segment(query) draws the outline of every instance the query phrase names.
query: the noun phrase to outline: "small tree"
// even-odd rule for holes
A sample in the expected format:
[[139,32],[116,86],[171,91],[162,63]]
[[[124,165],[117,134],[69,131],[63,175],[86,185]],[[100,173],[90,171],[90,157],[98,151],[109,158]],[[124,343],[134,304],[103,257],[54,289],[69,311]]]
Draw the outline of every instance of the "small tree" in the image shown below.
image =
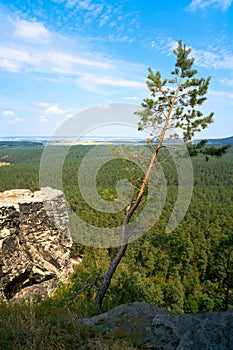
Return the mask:
[[190,141],[196,133],[206,128],[209,124],[213,122],[213,112],[206,116],[198,109],[206,99],[207,94],[210,81],[210,76],[206,79],[202,78],[196,78],[197,70],[193,69],[194,58],[190,58],[191,49],[186,47],[180,39],[177,49],[173,51],[176,57],[175,68],[171,73],[172,78],[163,80],[159,71],[154,73],[151,68],[148,69],[149,73],[147,83],[148,88],[150,93],[150,97],[143,100],[142,104],[142,110],[134,113],[142,117],[138,126],[139,130],[150,129],[151,135],[151,141],[157,140],[155,148],[137,194],[136,199],[127,209],[122,226],[122,238],[121,247],[112,261],[106,273],[103,278],[102,283],[98,289],[95,301],[96,306],[101,309],[103,300],[110,284],[112,278],[117,268],[127,249],[129,241],[129,236],[127,230],[128,225],[132,216],[137,209],[141,201],[148,183],[149,178],[157,157],[163,145],[167,133],[174,129],[178,129],[181,133],[184,142],[188,143],[190,153],[196,154],[202,152],[208,152],[204,149],[205,141],[197,146],[192,146]]

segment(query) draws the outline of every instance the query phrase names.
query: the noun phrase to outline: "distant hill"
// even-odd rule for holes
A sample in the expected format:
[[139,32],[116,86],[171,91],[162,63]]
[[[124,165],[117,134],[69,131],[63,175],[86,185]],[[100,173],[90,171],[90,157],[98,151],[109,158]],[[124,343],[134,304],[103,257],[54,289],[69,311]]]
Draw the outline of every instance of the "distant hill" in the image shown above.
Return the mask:
[[209,145],[213,144],[212,145],[214,144],[215,145],[223,145],[228,144],[233,145],[233,136],[229,137],[216,139],[208,139],[208,140],[207,144]]
[[28,141],[9,141],[5,140],[7,141],[0,141],[0,148],[5,147],[29,147],[42,146],[43,144],[42,142]]

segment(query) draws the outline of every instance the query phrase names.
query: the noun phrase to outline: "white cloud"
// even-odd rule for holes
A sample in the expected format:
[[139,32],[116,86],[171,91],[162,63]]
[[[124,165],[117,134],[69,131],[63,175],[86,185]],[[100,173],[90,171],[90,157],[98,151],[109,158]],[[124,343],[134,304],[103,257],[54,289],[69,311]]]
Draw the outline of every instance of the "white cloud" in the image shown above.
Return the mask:
[[67,119],[71,118],[75,115],[71,113],[70,113],[69,112],[66,116]]
[[[11,25],[11,32],[9,29],[9,34],[14,31],[13,37],[8,37],[0,46],[0,69],[14,73],[25,72],[32,72],[48,74],[50,79],[57,78],[60,82],[67,77],[71,80],[78,82],[82,88],[97,92],[100,92],[99,86],[101,86],[104,94],[109,92],[105,90],[110,86],[130,88],[145,88],[145,84],[135,79],[128,78],[133,71],[134,76],[141,76],[147,68],[141,65],[125,61],[114,60],[102,53],[92,52],[88,49],[84,49],[78,42],[49,31],[44,27],[42,23],[32,22],[28,22],[24,20],[18,20],[6,19],[8,26]],[[77,6],[85,8],[88,3],[91,6],[96,6],[93,11],[101,10],[98,4],[86,0],[72,2],[73,6]],[[44,107],[48,109],[42,114],[63,114],[66,112],[56,105]],[[38,45],[37,38],[45,36],[50,38],[50,42],[44,41],[43,45]],[[36,39],[31,41],[20,39],[28,37]],[[104,9],[104,13],[110,11],[110,7]],[[123,18],[116,13],[120,21]],[[119,11],[116,7],[113,11]],[[26,33],[31,32],[31,34]]]
[[6,71],[16,73],[20,71],[20,65],[17,63],[7,59],[0,59],[0,69]]
[[14,121],[19,122],[23,122],[25,120],[22,118],[18,117],[14,119],[16,120]]
[[[105,94],[109,94],[109,86],[114,87],[120,87],[134,89],[146,89],[145,83],[140,80],[147,68],[142,65],[126,61],[115,60],[103,53],[93,52],[89,49],[85,49],[79,42],[47,30],[42,23],[32,22],[28,22],[24,20],[18,20],[6,19],[9,28],[9,36],[4,40],[0,46],[0,69],[13,73],[25,72],[30,73],[30,72],[43,73],[44,77],[48,74],[48,79],[56,79],[60,82],[64,82],[64,79],[69,79],[69,81],[78,83],[80,87],[92,91]],[[62,109],[57,103],[45,106],[39,105],[43,108],[41,115],[64,114],[70,112]],[[80,1],[76,1],[74,6],[79,5],[84,8],[89,1],[83,0],[80,5]],[[44,38],[50,38],[50,42],[44,40],[43,45],[38,44],[39,37]],[[102,15],[110,11],[110,7],[105,9],[98,18],[98,24]],[[114,16],[117,16],[121,22],[123,17],[116,12]],[[90,1],[88,5],[98,5]],[[95,7],[94,11],[100,10],[100,7]],[[30,39],[35,38],[35,40],[21,40],[26,38]],[[132,74],[137,78],[132,78]],[[117,7],[114,11],[118,11]],[[13,31],[13,36],[10,35]],[[26,33],[31,32],[31,34]]]
[[13,116],[16,114],[11,110],[5,110],[5,112],[4,110],[2,114],[5,116]]
[[58,107],[59,106],[55,104],[53,105],[52,105],[46,108],[48,109],[45,110],[45,114],[62,114],[66,113],[66,111]]
[[31,41],[48,41],[50,38],[50,33],[45,27],[42,23],[34,22],[30,22],[23,20],[18,20],[14,23],[15,27],[14,37]]
[[44,102],[40,102],[39,105],[41,107],[47,107],[51,105],[51,103]]
[[[78,0],[67,0],[66,6],[69,8],[76,6],[78,6],[78,4],[81,8],[82,7],[82,3],[84,8],[88,6],[89,5],[91,0],[82,1]],[[81,6],[80,5],[80,4],[81,2]]]
[[86,89],[88,86],[88,82],[91,82],[91,84],[100,85],[112,86],[130,88],[138,88],[142,89],[145,88],[145,83],[143,83],[139,81],[127,79],[120,78],[116,78],[112,76],[104,76],[100,75],[100,76],[86,73],[88,74],[82,74],[81,78],[79,81]]
[[49,47],[46,51],[44,48],[37,48],[32,45],[29,47],[25,47],[13,48],[2,45],[0,48],[0,67],[5,70],[11,72],[18,72],[22,70],[28,70],[40,72],[54,72],[60,74],[71,74],[78,75],[81,68],[97,68],[101,69],[106,70],[113,68],[112,64],[103,60],[91,60],[86,58],[79,55],[71,55],[64,52],[56,51]]
[[222,79],[221,78],[220,83],[226,86],[233,86],[233,79]]
[[131,43],[132,39],[132,33],[136,33],[140,27],[139,18],[139,10],[131,12],[127,11],[128,10],[124,11],[125,4],[125,0],[120,0],[114,4],[108,1],[102,0],[98,1],[92,0],[58,0],[65,2],[66,6],[69,10],[69,18],[78,17],[77,26],[83,31],[89,30],[88,31],[87,35],[90,35],[91,31],[93,31],[95,37],[97,27],[105,27],[105,32],[102,34],[101,39],[106,38],[112,38],[109,40],[119,41],[126,40]]
[[32,64],[37,64],[41,61],[36,54],[33,55],[27,52],[27,50],[25,49],[19,48],[21,49],[14,49],[3,45],[1,46],[0,47],[0,58],[7,60],[8,60],[16,65],[17,63]]
[[[198,49],[190,47],[192,51],[191,52],[191,56],[195,58],[195,65],[209,69],[224,69],[233,70],[233,54],[227,51],[219,45],[217,49],[211,46],[205,50],[201,49]],[[170,56],[173,50],[177,48],[177,42],[171,39],[168,39],[166,44],[162,43],[158,43],[157,50]]]
[[98,18],[99,23],[97,24],[102,25],[103,19],[105,16],[105,23],[107,23],[109,19],[113,17],[114,15],[114,10],[116,10],[116,5],[114,8],[112,5],[106,4],[102,1],[99,3],[92,2],[92,0],[67,0],[66,5],[67,8],[72,9],[72,16],[77,16],[78,13],[79,17],[83,17],[85,21],[83,22],[86,24],[90,23],[97,18]]
[[139,97],[133,96],[126,96],[128,97],[123,97],[123,100],[130,100],[134,101],[139,100]]
[[204,9],[210,6],[215,6],[213,7],[219,8],[223,11],[226,11],[232,4],[232,0],[192,0],[192,2],[188,5],[187,9],[191,11],[194,11],[198,9]]
[[60,108],[58,103],[53,103],[41,102],[40,101],[39,106],[45,108],[44,113],[44,114],[49,115],[61,115],[66,113],[66,111],[64,109]]
[[202,50],[192,49],[192,53],[195,59],[195,64],[201,67],[211,68],[220,69],[226,69],[233,70],[233,55],[224,51],[225,50],[219,50],[218,53],[211,52],[206,50]]
[[172,38],[162,35],[158,35],[155,39],[149,42],[148,41],[148,46],[162,53],[162,54],[171,55],[173,51],[173,50],[177,48],[177,40],[173,40]]
[[44,117],[46,116],[41,115],[39,118],[41,122],[48,122],[48,118]]
[[71,55],[60,52],[50,51],[46,56],[46,60],[55,66],[53,70],[59,71],[64,73],[68,73],[73,70],[75,65],[80,65],[90,67],[100,68],[104,69],[108,69],[113,68],[111,64],[99,61],[85,59],[78,56]]
[[110,16],[105,14],[101,17],[100,21],[99,26],[102,27],[109,21]]
[[209,95],[216,97],[231,99],[233,99],[233,92],[226,91],[210,90],[209,93]]
[[155,41],[151,41],[150,44],[151,48],[153,49],[155,46]]

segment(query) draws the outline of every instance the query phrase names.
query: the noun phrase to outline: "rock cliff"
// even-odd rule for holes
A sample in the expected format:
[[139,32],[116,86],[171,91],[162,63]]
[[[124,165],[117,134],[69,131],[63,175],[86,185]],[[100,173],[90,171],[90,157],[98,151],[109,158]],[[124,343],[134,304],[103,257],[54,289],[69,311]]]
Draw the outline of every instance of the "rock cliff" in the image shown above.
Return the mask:
[[61,191],[48,188],[43,188],[42,190],[33,193],[28,190],[11,190],[0,193],[0,297],[5,299],[18,298],[34,294],[45,295],[52,295],[57,286],[60,281],[65,281],[72,270],[70,259],[70,249],[72,242],[68,227],[68,215],[63,195]]
[[192,314],[185,314],[177,315],[144,302],[135,302],[129,304],[121,305],[115,308],[110,311],[91,318],[81,320],[86,326],[98,328],[100,332],[104,334],[110,333],[117,337],[130,340],[132,343],[139,344],[148,348],[158,350],[233,350],[233,309],[226,312],[219,312]]

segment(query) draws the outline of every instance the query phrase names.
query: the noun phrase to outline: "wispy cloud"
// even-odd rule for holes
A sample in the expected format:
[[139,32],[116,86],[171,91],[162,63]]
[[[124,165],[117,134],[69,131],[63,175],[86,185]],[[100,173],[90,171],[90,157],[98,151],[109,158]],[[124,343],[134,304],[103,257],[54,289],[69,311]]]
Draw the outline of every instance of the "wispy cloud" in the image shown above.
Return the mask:
[[205,9],[212,6],[213,7],[221,9],[222,11],[226,11],[232,4],[232,0],[192,0],[192,2],[188,5],[187,10],[191,11],[195,11],[199,9]]
[[100,61],[86,59],[85,57],[81,57],[77,55],[71,55],[64,52],[55,51],[52,48],[47,50],[45,53],[43,48],[39,49],[33,46],[27,47],[19,45],[21,47],[17,48],[17,49],[5,46],[0,46],[0,65],[2,69],[7,71],[14,72],[18,72],[22,70],[28,70],[37,71],[41,72],[52,71],[65,74],[75,74],[80,66],[93,67],[98,68],[107,69],[111,68],[111,64]]
[[[222,69],[233,70],[233,55],[232,51],[226,50],[223,45],[220,45],[220,41],[218,47],[210,46],[206,46],[206,49],[199,49],[189,46],[192,50],[191,54],[195,59],[195,65],[201,67],[209,69]],[[153,41],[154,48],[168,56],[172,54],[173,50],[177,48],[177,41],[174,40],[168,37],[166,41],[158,39],[159,40]]]
[[20,117],[15,117],[13,120],[12,118],[8,120],[8,124],[11,125],[15,125],[17,123],[21,123],[25,121],[25,119]]
[[[49,31],[40,23],[28,22],[24,20],[20,20],[14,21],[10,18],[7,25],[11,25],[12,33],[0,46],[0,69],[13,73],[17,73],[25,71],[30,72],[42,73],[48,76],[48,78],[57,78],[61,79],[68,77],[79,83],[82,88],[89,89],[107,86],[133,88],[144,88],[145,84],[139,81],[128,78],[131,72],[143,72],[146,67],[125,61],[120,61],[114,60],[102,53],[93,52],[86,48],[80,46],[71,39],[62,36]],[[43,38],[43,33],[48,40],[41,44],[36,38],[41,35]],[[31,32],[30,37],[27,37],[27,28]],[[33,38],[36,40],[28,40]],[[21,40],[23,38],[27,40]]]
[[140,100],[140,98],[135,96],[126,96],[128,97],[123,97],[123,100],[134,101]]
[[169,55],[170,55],[175,48],[177,48],[177,40],[174,40],[170,37],[165,36],[167,35],[161,35],[159,34],[152,40],[148,43],[148,47],[149,46],[154,50],[156,50],[164,54]]
[[0,68],[1,70],[10,72],[15,73],[20,71],[20,65],[16,62],[11,61],[11,60],[6,59],[2,58],[4,59],[0,59]]
[[233,79],[221,79],[220,82],[222,85],[227,86],[233,86]]
[[17,49],[9,47],[3,45],[1,46],[0,47],[0,60],[2,61],[3,65],[2,64],[2,69],[8,70],[11,72],[16,72],[20,71],[22,67],[26,64],[32,65],[36,65],[40,63],[42,61],[41,60],[36,54],[32,54],[26,51],[26,49],[22,48]]
[[42,114],[39,118],[40,121],[44,123],[48,122],[50,120],[48,118],[43,115]]
[[49,62],[54,65],[55,63],[55,68],[58,72],[59,68],[65,72],[65,71],[69,72],[70,70],[72,73],[72,68],[79,65],[89,67],[93,67],[97,68],[108,69],[112,68],[111,64],[100,61],[90,60],[77,56],[71,55],[64,53],[61,52],[49,51],[44,58],[48,62]]
[[[22,1],[17,1],[8,6],[19,14],[23,14],[21,21],[17,21],[17,28],[15,28],[15,35],[25,40],[30,40],[34,36],[36,40],[45,40],[50,39],[47,31],[43,24],[49,21],[54,28],[61,28],[60,33],[68,32],[72,35],[80,34],[90,38],[97,37],[100,30],[101,32],[100,39],[107,40],[110,36],[116,41],[128,38],[130,40],[134,37],[139,35],[140,22],[140,18],[139,14],[141,9],[136,9],[128,1],[120,0],[114,2],[107,0],[51,0],[45,5],[44,1],[35,1],[26,0]],[[34,26],[28,27],[28,23],[22,20],[32,18]]]
[[215,91],[211,90],[209,92],[210,97],[211,96],[222,98],[233,99],[233,92],[225,91],[213,90]]
[[[138,32],[140,25],[138,11],[129,12],[125,10],[125,0],[119,0],[114,4],[108,1],[104,0],[60,0],[59,2],[64,3],[69,12],[69,17],[70,27],[73,30],[77,29],[84,34],[90,36],[90,35],[95,36],[97,28],[103,29],[102,38],[106,38],[112,41],[125,41],[132,42],[135,36],[134,33]],[[78,15],[79,21],[76,20]],[[52,1],[56,2],[59,0],[54,0]],[[74,19],[76,23],[73,23]]]
[[225,50],[221,50],[217,53],[208,51],[209,50],[202,50],[194,49],[193,47],[192,52],[195,59],[195,64],[201,67],[218,69],[224,69],[233,70],[233,54],[231,53],[226,52]]
[[94,2],[91,0],[67,0],[66,3],[66,7],[69,8],[73,8],[81,10],[85,10],[88,12],[92,13],[92,16],[95,17],[99,15],[103,10],[104,9],[104,5],[103,2]]
[[92,89],[97,86],[109,86],[127,88],[145,89],[145,84],[146,83],[135,80],[113,77],[115,76],[103,76],[86,73],[87,74],[82,74],[80,78],[79,79],[79,83],[83,88],[88,89]]

